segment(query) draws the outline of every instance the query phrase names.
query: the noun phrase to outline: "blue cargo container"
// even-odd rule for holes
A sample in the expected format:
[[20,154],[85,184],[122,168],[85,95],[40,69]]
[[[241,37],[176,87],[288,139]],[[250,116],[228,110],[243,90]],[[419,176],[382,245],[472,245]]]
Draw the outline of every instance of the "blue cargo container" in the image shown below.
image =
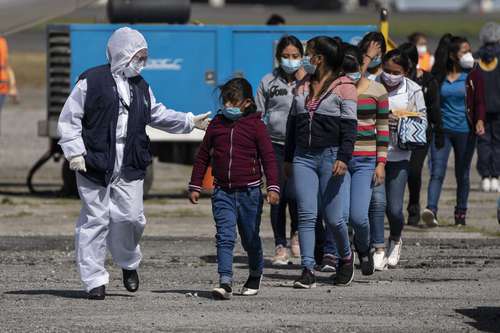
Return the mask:
[[[376,30],[376,26],[231,26],[149,25],[134,25],[133,27],[143,33],[149,45],[149,59],[143,75],[150,84],[157,99],[170,108],[196,114],[204,113],[210,110],[215,112],[218,108],[216,87],[234,76],[243,76],[249,80],[255,89],[263,76],[275,67],[274,50],[279,39],[284,35],[295,35],[304,42],[317,35],[339,36],[345,41],[356,44],[367,32]],[[87,69],[107,62],[105,51],[108,39],[114,30],[122,26],[111,24],[73,24],[69,25],[49,25],[47,31],[47,99],[48,113],[47,120],[40,123],[39,129],[40,135],[51,137],[51,152],[57,153],[57,119],[65,101],[80,74]],[[195,151],[203,136],[203,132],[196,131],[188,135],[169,135],[150,129],[147,131],[151,137],[153,154],[163,162],[192,163]],[[48,153],[37,164],[42,164]]]

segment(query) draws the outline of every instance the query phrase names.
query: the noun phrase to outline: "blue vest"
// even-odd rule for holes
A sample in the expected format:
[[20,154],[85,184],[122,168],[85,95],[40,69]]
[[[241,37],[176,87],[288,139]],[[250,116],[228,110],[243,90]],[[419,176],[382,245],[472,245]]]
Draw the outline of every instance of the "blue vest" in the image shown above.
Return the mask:
[[[107,186],[110,182],[113,172],[116,154],[116,131],[120,102],[115,81],[111,73],[109,64],[89,69],[79,76],[79,80],[87,79],[87,90],[84,108],[84,115],[82,121],[82,136],[87,152],[85,159],[87,171],[79,174],[102,186]],[[144,179],[146,169],[153,159],[150,150],[150,141],[145,129],[151,120],[151,105],[148,85],[140,75],[128,80],[133,96],[128,114],[127,133],[121,172],[123,178],[130,181]]]

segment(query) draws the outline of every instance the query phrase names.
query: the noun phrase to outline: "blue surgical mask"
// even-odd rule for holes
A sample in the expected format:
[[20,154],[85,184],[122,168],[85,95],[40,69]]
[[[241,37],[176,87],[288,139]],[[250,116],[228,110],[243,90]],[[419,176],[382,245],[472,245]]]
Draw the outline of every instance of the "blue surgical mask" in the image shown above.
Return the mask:
[[300,68],[301,64],[301,60],[299,59],[291,59],[281,58],[281,68],[288,74],[292,74],[294,73]]
[[370,69],[374,68],[378,66],[382,63],[382,60],[380,56],[376,56],[378,57],[373,58],[369,64],[368,67]]
[[351,73],[347,73],[346,76],[348,77],[356,83],[360,80],[362,76],[360,72],[355,72]]
[[317,66],[311,63],[310,61],[311,57],[307,56],[303,58],[301,62],[302,66],[306,72],[307,73],[313,75],[316,71]]
[[241,111],[242,110],[238,107],[224,107],[221,110],[221,114],[222,112],[223,116],[230,120],[235,121],[239,119],[243,114]]

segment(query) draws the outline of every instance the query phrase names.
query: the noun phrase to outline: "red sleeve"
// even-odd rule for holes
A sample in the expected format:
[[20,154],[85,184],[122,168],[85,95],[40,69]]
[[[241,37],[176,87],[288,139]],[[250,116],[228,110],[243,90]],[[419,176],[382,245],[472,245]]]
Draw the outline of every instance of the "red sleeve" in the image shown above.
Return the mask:
[[264,171],[266,179],[267,187],[267,191],[272,191],[280,193],[279,180],[278,166],[275,154],[270,137],[264,123],[260,119],[256,121],[256,128],[257,146],[259,154]]
[[209,126],[206,132],[202,142],[199,149],[193,168],[190,182],[188,187],[189,191],[195,191],[200,192],[202,188],[202,184],[204,176],[209,165],[211,157],[210,155],[210,151],[212,147],[211,137],[212,135],[212,126]]
[[476,88],[474,91],[474,108],[475,112],[474,117],[475,122],[480,120],[485,121],[486,119],[486,113],[485,92],[484,81],[482,75],[477,69],[474,76],[473,74],[473,80]]

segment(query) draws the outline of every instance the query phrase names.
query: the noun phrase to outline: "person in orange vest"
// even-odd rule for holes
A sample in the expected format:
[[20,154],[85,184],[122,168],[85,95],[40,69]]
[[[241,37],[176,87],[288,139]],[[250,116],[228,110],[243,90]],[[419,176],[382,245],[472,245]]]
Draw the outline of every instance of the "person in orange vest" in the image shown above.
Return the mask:
[[15,80],[14,72],[9,65],[8,60],[8,45],[6,39],[0,35],[0,115],[7,96],[11,96],[14,102],[16,103],[18,102],[17,95],[17,90]]
[[408,41],[417,47],[419,58],[418,68],[426,72],[430,72],[434,63],[434,57],[428,50],[427,39],[426,35],[420,32],[414,32],[408,37]]

